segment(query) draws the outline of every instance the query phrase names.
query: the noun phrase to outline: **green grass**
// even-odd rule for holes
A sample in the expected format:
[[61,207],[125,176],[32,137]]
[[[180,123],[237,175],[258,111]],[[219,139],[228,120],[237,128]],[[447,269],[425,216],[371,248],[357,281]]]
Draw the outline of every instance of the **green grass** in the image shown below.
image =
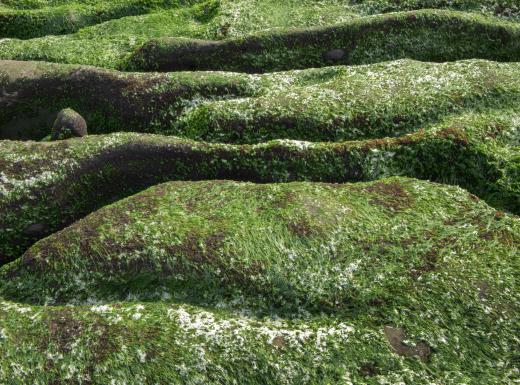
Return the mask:
[[[475,383],[500,384],[516,379],[515,349],[518,335],[519,288],[515,276],[519,266],[518,247],[520,222],[517,217],[503,215],[461,189],[404,178],[389,178],[377,182],[340,185],[304,183],[258,185],[220,181],[167,183],[104,208],[32,247],[20,260],[1,268],[0,294],[19,303],[3,300],[0,312],[0,353],[10,359],[0,361],[0,379],[9,379],[12,384],[41,381],[90,379],[96,385],[118,381],[164,381],[170,383],[227,383],[234,377],[247,384],[339,383],[347,378],[354,383],[461,383],[478,379]],[[392,349],[384,333],[388,326],[404,329],[408,346],[427,346],[425,356],[400,357]],[[74,306],[34,306],[24,302],[67,304]]]

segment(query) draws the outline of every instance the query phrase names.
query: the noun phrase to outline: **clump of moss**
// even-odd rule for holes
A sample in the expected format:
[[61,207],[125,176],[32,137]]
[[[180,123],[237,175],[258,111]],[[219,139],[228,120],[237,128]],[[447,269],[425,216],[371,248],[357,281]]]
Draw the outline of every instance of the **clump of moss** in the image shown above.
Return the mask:
[[[0,58],[37,62],[0,60],[0,139],[33,139],[41,142],[0,140],[0,382],[12,385],[73,383],[106,384],[172,383],[177,384],[397,384],[468,383],[501,384],[518,382],[519,289],[520,199],[520,66],[520,7],[512,0],[285,0],[83,0],[3,0],[0,6]],[[58,142],[44,139],[58,112],[68,106],[87,118],[92,136],[68,139],[71,131],[55,132]],[[113,70],[210,70],[214,72],[130,73]],[[68,109],[60,119],[82,121]]]

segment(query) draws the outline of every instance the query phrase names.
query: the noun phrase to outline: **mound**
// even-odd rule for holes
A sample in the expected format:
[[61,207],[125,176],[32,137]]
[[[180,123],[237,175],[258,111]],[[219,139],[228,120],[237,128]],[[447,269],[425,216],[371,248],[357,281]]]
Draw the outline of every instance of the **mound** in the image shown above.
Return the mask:
[[519,156],[518,152],[516,114],[500,115],[469,115],[450,121],[427,132],[423,131],[394,139],[374,140],[355,142],[313,144],[308,142],[277,141],[256,145],[233,145],[209,144],[159,136],[132,134],[114,134],[107,136],[94,136],[51,143],[19,142],[1,141],[0,209],[7,214],[0,218],[0,262],[6,262],[17,257],[35,240],[47,235],[103,205],[157,183],[169,180],[231,179],[263,182],[303,180],[342,182],[347,181],[370,180],[389,175],[404,175],[458,184],[483,197],[496,206],[519,212]]
[[[83,64],[115,69],[199,69],[210,68],[262,72],[269,70],[302,68],[345,63],[368,63],[405,57],[433,61],[473,58],[518,61],[518,23],[520,11],[513,6],[502,8],[510,11],[510,17],[502,18],[479,15],[474,12],[426,9],[420,1],[395,6],[396,2],[385,1],[387,6],[372,6],[376,2],[363,2],[353,8],[336,0],[275,2],[271,0],[216,1],[211,0],[186,7],[165,9],[142,15],[123,17],[80,29],[74,33],[60,36],[50,35],[28,40],[10,39],[0,40],[0,59],[45,61],[62,63]],[[460,1],[469,7],[448,6],[445,1],[428,2],[433,7],[468,10],[503,15],[493,0]],[[20,23],[27,23],[21,30],[31,30],[30,16],[24,15]],[[365,16],[390,10],[403,11],[387,15]],[[138,7],[129,12],[149,12]],[[113,12],[126,12],[124,4],[122,9]],[[159,8],[165,1],[157,1]],[[37,26],[34,31],[43,29]]]
[[352,67],[342,66],[267,74],[259,76],[217,72],[199,72],[160,74],[123,73],[86,67],[30,62],[0,62],[0,84],[3,94],[0,98],[0,138],[15,139],[41,139],[47,136],[58,111],[70,106],[88,120],[89,133],[99,134],[117,131],[131,131],[167,134],[197,140],[232,143],[257,143],[274,139],[288,139],[312,141],[338,141],[400,136],[426,127],[458,114],[496,108],[517,110],[520,103],[520,67],[518,63],[499,63],[475,60],[438,64],[403,60],[392,62]]
[[[423,383],[445,379],[455,382],[477,377],[493,384],[514,378],[514,348],[520,327],[516,314],[520,310],[515,270],[518,265],[519,220],[493,210],[463,190],[405,178],[392,178],[370,183],[339,185],[304,183],[258,185],[225,181],[177,182],[161,185],[102,209],[34,246],[19,260],[1,268],[0,294],[18,301],[77,304],[69,307],[37,307],[3,301],[0,313],[2,342],[0,350],[10,363],[0,375],[26,379],[87,378],[92,382],[150,379],[183,383],[198,378],[205,383],[220,383],[239,374],[245,383],[338,383],[346,378],[355,382],[408,381]],[[29,369],[15,373],[13,367],[24,368],[46,366],[44,375]],[[86,308],[82,302],[111,301]],[[237,316],[236,309],[248,309],[248,316]],[[112,302],[120,299],[148,301],[129,303]]]

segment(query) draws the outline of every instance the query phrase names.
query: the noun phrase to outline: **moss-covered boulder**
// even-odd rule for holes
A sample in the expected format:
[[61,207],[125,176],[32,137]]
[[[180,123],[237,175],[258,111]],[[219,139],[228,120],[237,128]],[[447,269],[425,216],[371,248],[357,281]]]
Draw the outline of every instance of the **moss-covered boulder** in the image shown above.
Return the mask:
[[[187,1],[179,0],[154,0],[150,1],[136,0],[113,0],[109,2],[97,0],[91,0],[79,2],[71,0],[47,1],[18,0],[13,1],[6,0],[0,6],[0,37],[7,38],[29,39],[49,35],[59,35],[73,33],[83,28],[112,20],[130,16],[142,15],[157,12],[164,12],[169,9],[176,9],[191,3],[197,3],[196,0]],[[204,0],[198,2],[204,4]]]
[[82,116],[72,109],[68,108],[59,112],[51,130],[51,140],[59,140],[68,139],[74,137],[82,137],[87,135],[87,124],[85,120]]
[[[517,378],[515,355],[520,324],[517,317],[520,300],[516,273],[519,261],[520,219],[494,210],[463,189],[403,178],[389,178],[375,182],[351,184],[291,183],[287,184],[256,184],[225,181],[177,182],[160,185],[104,208],[33,246],[21,259],[0,268],[0,353],[9,359],[0,361],[0,378],[15,384],[23,381],[88,378],[94,385],[126,379],[178,383],[222,383],[237,377],[244,383],[339,383],[347,379],[353,383],[407,382],[425,384],[437,381],[507,383]],[[34,303],[65,303],[70,306],[38,306]]]

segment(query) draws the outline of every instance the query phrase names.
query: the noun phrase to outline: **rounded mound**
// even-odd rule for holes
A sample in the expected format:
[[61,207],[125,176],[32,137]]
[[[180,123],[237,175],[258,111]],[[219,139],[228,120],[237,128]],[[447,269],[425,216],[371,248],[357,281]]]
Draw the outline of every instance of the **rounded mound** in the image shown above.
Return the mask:
[[[519,221],[501,217],[463,190],[411,179],[391,178],[372,183],[335,185],[296,182],[287,184],[256,184],[221,181],[195,182],[176,182],[160,185],[104,208],[33,246],[22,258],[3,268],[0,293],[7,298],[35,302],[57,303],[134,298],[147,299],[168,296],[184,300],[217,302],[220,297],[249,296],[261,306],[315,309],[335,309],[356,308],[391,295],[393,291],[403,289],[417,280],[426,281],[445,274],[446,283],[461,264],[466,269],[478,259],[496,258],[498,248],[509,254]],[[391,276],[375,285],[378,276],[392,270]],[[464,259],[453,258],[465,249]]]

